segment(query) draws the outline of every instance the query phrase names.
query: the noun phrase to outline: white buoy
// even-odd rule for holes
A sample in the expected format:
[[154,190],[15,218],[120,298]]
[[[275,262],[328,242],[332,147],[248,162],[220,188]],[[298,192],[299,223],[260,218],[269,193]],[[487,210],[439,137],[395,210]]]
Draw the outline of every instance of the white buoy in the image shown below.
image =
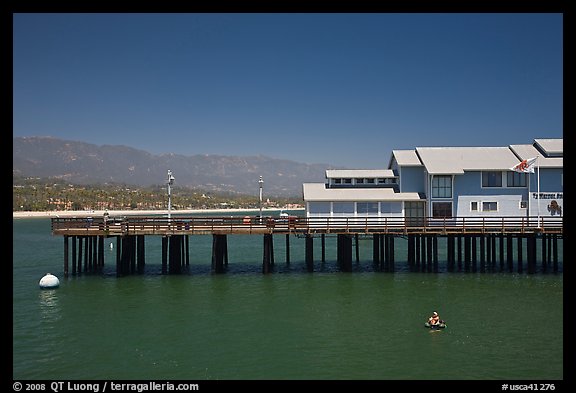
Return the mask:
[[44,289],[57,288],[59,285],[59,279],[55,276],[48,272],[45,276],[40,279],[39,284],[40,288]]

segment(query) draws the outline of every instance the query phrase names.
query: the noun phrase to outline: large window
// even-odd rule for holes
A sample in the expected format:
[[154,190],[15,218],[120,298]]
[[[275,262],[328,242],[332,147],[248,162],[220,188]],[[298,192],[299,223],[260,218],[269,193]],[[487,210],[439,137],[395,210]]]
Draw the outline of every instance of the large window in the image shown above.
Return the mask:
[[330,203],[328,202],[309,202],[308,205],[308,211],[310,214],[319,215],[329,215],[330,213]]
[[526,187],[527,185],[527,173],[509,172],[507,174],[507,186],[510,187]]
[[452,198],[452,176],[433,176],[432,181],[432,198]]
[[354,202],[333,202],[333,215],[338,216],[353,216],[354,214]]
[[432,207],[432,214],[433,218],[451,218],[452,216],[452,203],[450,202],[433,202]]
[[500,171],[483,171],[482,174],[482,187],[502,187],[502,172]]
[[357,202],[357,214],[362,215],[371,215],[378,214],[378,203],[376,202]]
[[402,206],[401,202],[380,202],[380,213],[382,214],[401,213],[402,211]]

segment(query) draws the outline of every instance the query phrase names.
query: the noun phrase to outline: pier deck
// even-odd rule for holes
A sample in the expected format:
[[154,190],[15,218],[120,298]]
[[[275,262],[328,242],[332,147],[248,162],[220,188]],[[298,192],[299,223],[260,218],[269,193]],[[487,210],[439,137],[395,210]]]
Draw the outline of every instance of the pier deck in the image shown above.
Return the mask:
[[430,218],[359,218],[340,218],[336,217],[318,218],[292,217],[288,218],[228,217],[212,217],[182,216],[169,218],[154,216],[127,216],[120,218],[111,218],[106,223],[103,217],[87,218],[52,218],[52,234],[70,236],[114,236],[153,235],[168,236],[173,235],[284,234],[309,235],[320,234],[388,234],[392,235],[429,234],[447,235],[452,234],[523,234],[540,233],[563,234],[563,218],[547,217],[532,217],[448,218],[444,219]]
[[515,260],[518,272],[523,272],[523,253],[526,252],[528,273],[536,272],[537,254],[540,249],[542,270],[558,271],[558,240],[563,238],[563,222],[561,217],[530,218],[516,218],[508,217],[435,219],[431,218],[381,218],[373,217],[336,218],[312,218],[298,217],[280,218],[245,216],[214,217],[180,216],[172,217],[132,216],[105,218],[101,217],[52,218],[52,234],[64,236],[64,274],[68,277],[70,262],[72,262],[72,274],[101,271],[104,265],[104,238],[112,237],[116,238],[116,269],[118,276],[143,271],[145,262],[145,237],[159,235],[162,239],[162,274],[179,274],[188,267],[190,258],[189,235],[212,235],[212,273],[224,273],[228,265],[227,235],[261,235],[263,239],[263,273],[270,273],[274,266],[274,235],[285,235],[286,264],[290,262],[290,249],[289,240],[291,236],[305,237],[305,258],[307,271],[314,272],[314,237],[321,237],[321,260],[325,262],[325,238],[330,235],[337,238],[338,263],[341,271],[352,271],[353,248],[359,261],[359,236],[372,237],[373,265],[381,271],[395,271],[395,238],[402,237],[407,239],[407,263],[413,271],[438,271],[438,237],[446,237],[446,262],[448,271],[476,271],[478,263],[481,272],[496,269],[497,259],[501,270],[513,271]]

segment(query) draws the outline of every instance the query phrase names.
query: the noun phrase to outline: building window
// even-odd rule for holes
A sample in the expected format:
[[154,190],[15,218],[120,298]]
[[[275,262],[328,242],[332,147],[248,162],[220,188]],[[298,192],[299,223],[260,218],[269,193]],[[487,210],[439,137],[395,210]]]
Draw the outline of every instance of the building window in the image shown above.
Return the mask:
[[502,187],[502,172],[500,171],[483,171],[482,174],[482,187]]
[[371,215],[378,214],[378,203],[376,202],[357,202],[357,214],[366,215]]
[[452,198],[452,176],[433,176],[432,181],[432,198]]
[[496,202],[482,202],[482,211],[487,212],[494,212],[498,211],[498,203]]
[[451,218],[452,216],[452,203],[450,202],[433,202],[432,207],[432,217],[435,218]]
[[526,187],[527,185],[527,178],[526,173],[511,172],[507,172],[507,186],[510,187]]
[[352,179],[350,178],[344,178],[343,181],[343,183],[347,184],[351,184],[352,183]]
[[364,184],[364,179],[356,179],[356,184]]
[[365,180],[367,180],[367,183],[372,184],[374,184],[375,183],[375,179],[373,178],[369,178]]
[[335,178],[337,179],[333,179],[334,184],[341,184],[341,179],[339,178]]
[[330,202],[309,202],[308,205],[308,211],[310,214],[321,215],[329,215],[330,213]]
[[528,202],[524,200],[520,201],[520,208],[522,209],[526,209],[528,206]]
[[476,201],[472,202],[471,201],[470,210],[473,211],[478,211],[478,202],[474,202]]
[[378,178],[377,181],[378,184],[385,184],[385,179],[381,178]]
[[333,202],[333,207],[332,205],[333,213],[334,215],[343,216],[347,215],[349,216],[353,216],[354,214],[354,202]]
[[401,202],[380,202],[380,213],[383,214],[401,214],[402,212],[402,206]]
[[406,224],[410,226],[423,226],[425,221],[424,217],[426,216],[426,204],[423,202],[404,202],[404,212],[405,216]]

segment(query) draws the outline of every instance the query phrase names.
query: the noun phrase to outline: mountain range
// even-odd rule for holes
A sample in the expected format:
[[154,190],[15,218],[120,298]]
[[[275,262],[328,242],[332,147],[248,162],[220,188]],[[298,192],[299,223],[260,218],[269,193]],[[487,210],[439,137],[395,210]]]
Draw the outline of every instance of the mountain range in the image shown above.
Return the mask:
[[274,196],[293,197],[302,195],[302,182],[323,182],[325,178],[325,170],[333,167],[327,164],[309,164],[263,156],[251,156],[195,155],[165,154],[155,155],[145,151],[121,145],[98,145],[49,137],[34,136],[30,137],[13,137],[13,175],[27,177],[50,178],[61,179],[74,184],[122,184],[138,186],[164,185],[167,180],[167,171],[171,170],[175,178],[174,187],[183,187],[215,192],[255,195],[259,193],[259,176],[263,177],[263,189],[265,195]]

